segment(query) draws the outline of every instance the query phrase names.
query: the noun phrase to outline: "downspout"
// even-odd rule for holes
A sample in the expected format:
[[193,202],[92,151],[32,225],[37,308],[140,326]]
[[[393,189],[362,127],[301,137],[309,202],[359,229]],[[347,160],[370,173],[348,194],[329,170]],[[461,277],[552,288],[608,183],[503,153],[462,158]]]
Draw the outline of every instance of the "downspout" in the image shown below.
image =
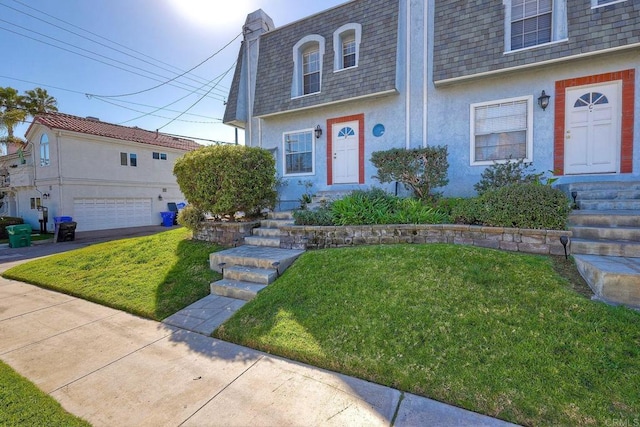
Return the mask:
[[428,32],[430,28],[429,15],[429,4],[430,0],[426,0],[423,2],[424,6],[423,29],[424,29],[423,70],[423,143],[423,147],[427,148],[428,144],[427,137],[428,139],[428,96],[429,88],[428,75],[429,55],[431,51],[429,44],[429,39]]
[[[61,152],[60,145],[61,147],[60,141],[61,131],[56,131],[56,150],[57,154],[58,176],[58,208],[62,211],[63,203],[62,175],[61,174]],[[58,216],[61,216],[63,212],[62,212],[58,212]],[[64,212],[65,213],[71,213],[69,212]]]
[[411,9],[410,0],[406,0],[406,50],[405,54],[406,58],[406,68],[405,72],[406,86],[406,94],[405,117],[405,148],[410,150],[410,114],[411,110],[410,105],[411,95],[410,70],[411,66],[410,59],[410,40],[411,36],[410,9]]
[[[252,119],[252,113],[251,90],[251,62],[250,49],[251,41],[247,40],[246,47],[247,81],[247,115],[248,131],[248,135],[249,147],[253,146],[252,133],[253,126]],[[246,34],[245,37],[246,40]]]

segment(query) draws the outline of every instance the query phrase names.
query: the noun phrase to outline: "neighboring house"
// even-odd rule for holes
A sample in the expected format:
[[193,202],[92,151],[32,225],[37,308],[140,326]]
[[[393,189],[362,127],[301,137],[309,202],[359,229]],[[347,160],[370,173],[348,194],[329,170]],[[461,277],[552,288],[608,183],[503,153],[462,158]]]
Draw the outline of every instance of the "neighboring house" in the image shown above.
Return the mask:
[[126,127],[103,122],[91,117],[85,118],[59,113],[50,113],[36,117],[26,133],[27,145],[18,152],[14,148],[12,153],[0,158],[0,191],[3,195],[0,214],[21,217],[35,229],[40,229],[38,206],[45,206],[48,210],[47,231],[53,231],[55,216],[71,216],[77,224],[77,231],[157,225],[162,223],[160,212],[168,211],[167,202],[183,202],[184,198],[173,175],[173,167],[176,160],[184,154],[201,146],[193,141],[133,127]]
[[[590,180],[637,180],[640,174],[640,128],[633,125],[640,99],[638,68],[640,64],[640,2],[633,0],[505,0],[501,1],[355,0],[279,28],[261,9],[249,15],[243,30],[245,34],[223,122],[245,129],[246,145],[263,147],[275,153],[278,174],[288,185],[281,186],[281,198],[293,202],[306,190],[299,182],[311,181],[313,193],[320,190],[339,191],[376,186],[394,189],[393,185],[381,185],[369,160],[372,152],[396,147],[415,148],[431,145],[448,145],[450,183],[445,189],[445,195],[469,196],[486,166],[511,158],[527,160],[540,172],[554,170],[561,183]],[[544,111],[539,105],[543,91],[551,100]]]

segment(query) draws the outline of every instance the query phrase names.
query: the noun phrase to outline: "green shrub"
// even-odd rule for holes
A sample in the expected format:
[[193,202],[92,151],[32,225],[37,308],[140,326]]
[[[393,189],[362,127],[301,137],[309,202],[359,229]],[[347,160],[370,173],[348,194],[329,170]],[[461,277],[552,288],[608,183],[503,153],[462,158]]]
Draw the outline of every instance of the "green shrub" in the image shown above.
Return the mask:
[[8,239],[8,235],[6,231],[6,227],[12,225],[14,225],[23,224],[24,222],[23,218],[13,217],[0,217],[0,239]]
[[547,186],[534,183],[523,183],[510,185],[486,193],[481,197],[484,207],[482,222],[486,225],[533,229],[549,229],[562,230],[566,228],[567,218],[571,210],[569,202],[565,194],[560,190]]
[[339,200],[334,201],[331,208],[335,225],[354,225],[377,224],[385,224],[390,223],[390,215],[395,209],[398,202],[399,198],[380,189],[373,189],[368,191],[360,190],[354,191],[349,195]]
[[448,215],[415,198],[401,198],[376,188],[371,190],[356,190],[349,195],[322,208],[310,211],[306,210],[300,210],[293,213],[297,225],[336,225],[340,226],[351,225],[398,224],[427,224],[442,223],[448,221]]
[[460,199],[460,201],[453,206],[450,215],[452,222],[459,224],[481,225],[483,216],[484,205],[481,197],[473,197],[475,198]]
[[444,186],[448,183],[447,175],[448,163],[446,146],[436,146],[418,149],[408,150],[396,148],[372,153],[371,162],[378,170],[376,178],[382,183],[397,181],[403,184],[408,189],[412,190],[415,196],[422,200],[434,200],[440,196],[432,190]]
[[267,150],[242,146],[223,145],[219,146],[208,146],[186,154],[177,161],[174,167],[174,173],[181,190],[190,204],[203,211],[219,217],[226,216],[232,217],[237,212],[243,212],[249,217],[256,215],[264,208],[274,208],[277,196],[275,189],[276,183],[274,158]]
[[177,219],[177,223],[191,230],[192,231],[196,231],[200,223],[205,220],[204,212],[197,207],[193,205],[188,205],[179,211]]
[[325,207],[315,210],[296,210],[293,214],[296,225],[308,225],[329,226],[334,225],[333,220],[333,216],[330,207]]
[[448,214],[433,208],[420,200],[413,198],[400,199],[393,216],[391,214],[389,223],[394,224],[437,224],[447,222],[449,218]]
[[522,183],[539,182],[544,173],[538,173],[528,172],[528,169],[533,167],[531,163],[525,163],[523,159],[515,161],[510,159],[504,163],[495,163],[485,169],[481,175],[481,180],[473,186],[479,196],[490,190],[494,190],[512,184]]

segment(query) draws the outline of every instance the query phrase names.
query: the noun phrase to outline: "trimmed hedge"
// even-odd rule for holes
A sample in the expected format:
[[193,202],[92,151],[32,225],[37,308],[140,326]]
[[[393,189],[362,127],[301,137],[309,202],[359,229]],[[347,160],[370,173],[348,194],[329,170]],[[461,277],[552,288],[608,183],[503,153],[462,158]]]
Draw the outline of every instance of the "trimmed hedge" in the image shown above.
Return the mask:
[[532,229],[564,230],[571,209],[569,201],[562,191],[548,186],[535,183],[522,183],[504,186],[496,190],[489,190],[481,196],[467,200],[454,207],[452,215],[455,222],[465,224]]
[[204,212],[208,212],[217,217],[232,217],[238,212],[244,212],[247,217],[257,215],[263,209],[273,209],[277,199],[275,172],[275,161],[272,154],[260,148],[242,146],[223,145],[204,147],[186,154],[177,161],[173,171],[182,192],[190,204]]

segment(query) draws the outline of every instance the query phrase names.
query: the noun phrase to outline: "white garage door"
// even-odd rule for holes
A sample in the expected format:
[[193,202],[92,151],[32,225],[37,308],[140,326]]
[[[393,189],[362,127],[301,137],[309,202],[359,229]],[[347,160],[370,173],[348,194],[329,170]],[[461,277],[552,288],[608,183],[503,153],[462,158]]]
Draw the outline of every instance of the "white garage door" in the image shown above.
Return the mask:
[[[74,208],[73,221],[77,223],[77,230],[82,231],[143,226],[152,225],[152,203],[151,199],[132,199],[134,198],[110,199],[79,198],[74,200]],[[155,223],[159,223],[159,218]]]

